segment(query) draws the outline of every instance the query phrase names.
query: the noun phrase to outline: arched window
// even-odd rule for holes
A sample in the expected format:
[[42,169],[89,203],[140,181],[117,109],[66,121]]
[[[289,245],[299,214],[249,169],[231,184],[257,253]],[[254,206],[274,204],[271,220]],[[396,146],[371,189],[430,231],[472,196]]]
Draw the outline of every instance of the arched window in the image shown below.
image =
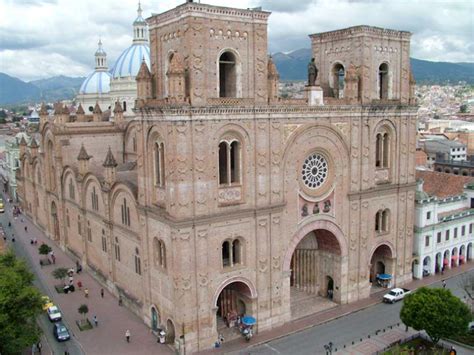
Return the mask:
[[75,200],[75,192],[74,185],[72,179],[69,179],[69,196],[71,200]]
[[141,262],[138,248],[136,248],[135,251],[135,272],[140,275],[141,275]]
[[115,237],[114,249],[115,251],[115,259],[118,261],[120,261],[120,248],[119,241],[117,237]]
[[124,197],[123,202],[123,203],[121,206],[122,224],[128,226],[129,228],[131,224],[130,217],[130,209],[128,205],[127,207],[127,201]]
[[241,262],[241,243],[239,239],[237,239],[232,242],[232,264],[240,264]]
[[223,266],[226,267],[231,265],[230,260],[230,242],[228,241],[224,241],[222,245],[222,258]]
[[333,81],[333,93],[335,98],[343,98],[344,96],[345,74],[345,70],[343,65],[339,63],[336,63],[333,67],[332,73]]
[[154,160],[154,176],[155,186],[161,187],[165,186],[165,160],[164,147],[164,143],[156,142],[154,145],[153,153],[154,157],[153,162]]
[[237,97],[237,60],[235,55],[231,52],[224,52],[219,59],[219,97]]
[[390,163],[390,148],[391,138],[389,134],[390,133],[382,132],[376,134],[376,147],[375,152],[376,150],[375,156],[376,154],[375,164],[376,168],[389,168],[390,166],[389,161]]
[[91,196],[91,202],[93,210],[98,211],[99,207],[98,206],[98,194],[97,196],[95,185],[92,189]]
[[230,142],[222,141],[219,145],[219,185],[241,184],[241,145],[238,140],[234,140]]
[[81,232],[82,234],[81,229],[81,217],[82,216],[78,215],[77,224],[78,230],[78,234],[81,235],[82,235]]
[[153,247],[154,259],[154,263],[156,267],[160,267],[164,269],[166,268],[166,250],[165,243],[161,240],[154,238]]
[[123,111],[126,111],[127,109],[127,105],[126,101],[123,101]]
[[134,153],[138,152],[137,151],[137,142],[136,137],[135,135],[132,139],[132,148]]
[[66,224],[69,229],[70,227],[70,222],[69,211],[70,210],[66,209]]
[[92,242],[92,235],[90,222],[88,219],[87,224],[87,240],[90,242]]
[[102,231],[102,236],[101,240],[102,244],[102,248],[103,252],[107,253],[107,239],[105,234],[105,230],[103,228]]
[[379,210],[376,214],[375,219],[375,231],[378,233],[384,233],[389,231],[390,217],[390,211],[387,209],[383,210]]
[[379,99],[384,100],[388,99],[388,79],[389,69],[387,64],[385,63],[384,63],[379,66],[378,76],[379,80],[379,89],[378,87],[379,95]]

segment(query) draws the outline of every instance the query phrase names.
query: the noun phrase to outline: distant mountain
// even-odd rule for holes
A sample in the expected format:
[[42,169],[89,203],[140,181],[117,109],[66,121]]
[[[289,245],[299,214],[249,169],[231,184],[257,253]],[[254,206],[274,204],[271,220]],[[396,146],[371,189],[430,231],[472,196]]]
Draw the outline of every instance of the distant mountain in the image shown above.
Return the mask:
[[[418,83],[436,84],[455,83],[462,81],[466,81],[467,83],[474,84],[474,63],[463,63],[433,62],[411,58],[411,64],[415,78]],[[273,55],[273,59],[280,74],[281,80],[306,80],[307,76],[307,65],[312,55],[311,49],[307,48],[294,51],[286,54],[280,52]]]
[[0,104],[14,103],[19,102],[34,102],[40,95],[40,89],[34,85],[29,83],[26,83],[19,79],[15,78],[3,73],[0,73]]
[[25,82],[21,80],[2,73],[0,73],[0,104],[8,104],[31,103],[44,101],[51,102],[59,100],[70,99],[74,98],[77,94],[80,87],[85,78],[75,78],[63,76],[58,76],[46,79],[37,80],[29,82]]

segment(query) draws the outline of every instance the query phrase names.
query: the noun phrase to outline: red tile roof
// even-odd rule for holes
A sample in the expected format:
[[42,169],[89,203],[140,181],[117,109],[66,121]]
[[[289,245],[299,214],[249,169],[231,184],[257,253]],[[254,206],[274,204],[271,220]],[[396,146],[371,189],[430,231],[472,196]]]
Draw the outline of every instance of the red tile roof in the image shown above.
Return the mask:
[[474,181],[474,177],[469,177],[456,175],[447,173],[428,171],[416,170],[416,179],[423,179],[424,181],[423,189],[427,194],[431,196],[435,196],[439,198],[445,198],[462,194],[464,189],[464,185]]

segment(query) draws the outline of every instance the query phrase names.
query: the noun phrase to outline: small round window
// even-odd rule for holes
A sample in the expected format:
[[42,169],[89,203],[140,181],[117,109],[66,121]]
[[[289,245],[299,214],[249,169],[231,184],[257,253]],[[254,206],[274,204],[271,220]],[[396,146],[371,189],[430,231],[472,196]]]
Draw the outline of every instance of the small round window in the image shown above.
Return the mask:
[[327,178],[328,174],[328,164],[326,160],[322,155],[318,154],[310,154],[305,160],[303,164],[302,171],[302,178],[304,183],[308,188],[313,189],[317,189],[323,185]]

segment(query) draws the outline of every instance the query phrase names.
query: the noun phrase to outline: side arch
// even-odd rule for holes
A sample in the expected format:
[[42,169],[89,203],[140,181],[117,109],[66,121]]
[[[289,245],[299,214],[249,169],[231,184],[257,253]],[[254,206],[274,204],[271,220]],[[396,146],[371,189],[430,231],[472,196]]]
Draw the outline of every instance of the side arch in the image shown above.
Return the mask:
[[217,308],[217,303],[219,296],[224,288],[233,283],[238,282],[242,283],[246,285],[250,291],[250,296],[252,299],[256,299],[258,295],[255,287],[252,282],[248,279],[240,276],[235,276],[222,282],[215,292],[213,297],[212,304],[214,308]]

